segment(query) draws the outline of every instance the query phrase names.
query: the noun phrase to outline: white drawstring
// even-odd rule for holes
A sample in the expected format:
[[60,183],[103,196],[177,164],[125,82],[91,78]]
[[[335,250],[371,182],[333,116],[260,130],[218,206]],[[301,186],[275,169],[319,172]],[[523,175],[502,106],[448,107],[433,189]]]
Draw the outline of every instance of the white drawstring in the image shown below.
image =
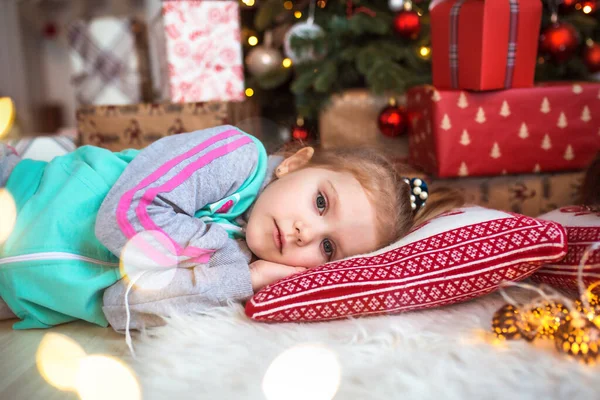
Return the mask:
[[130,331],[130,327],[131,317],[128,300],[128,295],[130,291],[136,282],[143,276],[148,272],[152,270],[146,270],[131,280],[128,285],[124,296],[126,313],[126,333],[125,331],[126,339],[126,343],[134,359],[136,358],[135,352],[133,348],[131,336]]

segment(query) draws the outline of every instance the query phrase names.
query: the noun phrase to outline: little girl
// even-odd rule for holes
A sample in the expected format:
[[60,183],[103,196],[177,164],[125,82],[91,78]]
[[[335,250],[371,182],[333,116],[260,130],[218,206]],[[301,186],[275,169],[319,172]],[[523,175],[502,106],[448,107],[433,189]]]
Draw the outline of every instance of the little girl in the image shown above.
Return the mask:
[[[414,224],[460,204],[459,197],[445,193],[437,199],[420,188],[414,190],[388,159],[375,150],[343,149],[318,152],[307,146],[286,157],[268,156],[259,140],[229,125],[220,127],[162,138],[144,149],[115,152],[87,145],[49,162],[22,160],[6,146],[0,146],[0,187],[4,187],[13,198],[17,215],[9,237],[0,239],[0,300],[1,317],[19,317],[14,329],[44,328],[79,319],[122,331],[125,327],[139,329],[164,323],[162,317],[174,311],[193,312],[234,301],[245,301],[268,283],[325,263],[378,249],[405,235]],[[169,267],[159,259],[170,257],[173,274],[158,288],[152,289],[127,282],[127,248],[141,249],[142,256]],[[4,215],[11,208],[1,205]],[[427,208],[418,209],[427,199]]]

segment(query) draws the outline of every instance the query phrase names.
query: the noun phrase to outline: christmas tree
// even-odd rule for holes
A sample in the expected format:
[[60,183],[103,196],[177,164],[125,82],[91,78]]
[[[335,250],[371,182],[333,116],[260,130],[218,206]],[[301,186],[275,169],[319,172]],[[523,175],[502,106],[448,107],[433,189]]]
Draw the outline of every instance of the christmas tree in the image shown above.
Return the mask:
[[[349,88],[366,87],[377,93],[402,93],[411,86],[431,82],[429,1],[385,0],[242,0],[246,16],[243,20],[245,27],[246,55],[256,52],[255,45],[269,41],[270,49],[279,52],[280,56],[275,58],[279,63],[266,71],[250,73],[247,83],[251,88],[259,88],[261,102],[271,108],[276,104],[284,104],[290,113],[292,98],[295,103],[297,115],[314,119],[332,94]],[[594,0],[563,0],[558,7],[554,1],[544,4],[536,77],[536,81],[561,80],[591,80],[592,74],[600,71],[600,4]],[[257,57],[246,57],[247,62],[256,63]],[[506,107],[502,112],[507,115],[511,111]],[[486,117],[480,113],[480,120]]]

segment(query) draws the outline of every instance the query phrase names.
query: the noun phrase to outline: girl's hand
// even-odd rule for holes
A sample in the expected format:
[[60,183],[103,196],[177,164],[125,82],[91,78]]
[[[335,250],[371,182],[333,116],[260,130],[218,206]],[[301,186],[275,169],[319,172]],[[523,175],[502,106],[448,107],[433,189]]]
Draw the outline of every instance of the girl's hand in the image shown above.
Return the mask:
[[286,277],[306,271],[307,268],[301,267],[294,267],[262,260],[257,260],[249,265],[250,269],[252,286],[254,291],[256,292],[268,285]]

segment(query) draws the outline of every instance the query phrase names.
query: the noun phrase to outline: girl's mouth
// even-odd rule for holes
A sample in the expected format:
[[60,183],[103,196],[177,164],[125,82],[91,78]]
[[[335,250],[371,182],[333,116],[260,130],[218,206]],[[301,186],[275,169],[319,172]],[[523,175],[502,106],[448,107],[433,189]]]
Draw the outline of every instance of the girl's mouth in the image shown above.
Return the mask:
[[275,245],[280,252],[281,254],[283,249],[284,241],[281,232],[276,222],[274,220],[274,225],[273,236]]
[[275,229],[273,229],[273,240],[275,243],[275,248],[276,246],[280,253],[283,246],[283,245],[281,242],[281,232],[279,231],[279,227],[277,226],[277,222],[273,221],[275,225]]

